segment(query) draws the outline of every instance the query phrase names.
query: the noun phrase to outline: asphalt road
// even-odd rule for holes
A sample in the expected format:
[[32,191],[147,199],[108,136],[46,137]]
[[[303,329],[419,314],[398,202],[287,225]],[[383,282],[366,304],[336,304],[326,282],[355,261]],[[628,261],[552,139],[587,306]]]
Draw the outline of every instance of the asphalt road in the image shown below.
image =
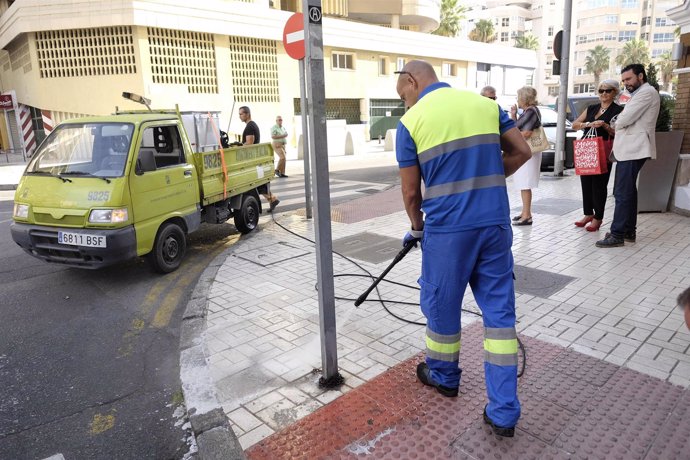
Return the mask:
[[12,201],[0,201],[0,265],[0,448],[0,459],[40,459],[61,453],[65,459],[136,458],[166,459],[181,458],[188,452],[190,440],[183,426],[183,411],[179,377],[179,326],[182,312],[199,275],[214,256],[238,238],[232,225],[208,226],[190,238],[190,250],[181,270],[166,276],[157,275],[141,260],[97,271],[66,268],[45,263],[23,253],[11,240],[9,230]]
[[[9,230],[12,209],[11,192],[0,192],[0,255],[0,451],[0,459],[41,459],[60,454],[66,459],[178,459],[188,454],[190,438],[186,430],[179,377],[179,330],[182,313],[198,277],[212,259],[240,238],[233,225],[206,225],[190,237],[187,257],[178,271],[164,276],[153,273],[142,259],[96,271],[68,268],[47,264],[24,253],[11,239]],[[386,167],[334,172],[331,177],[346,180],[392,184],[398,180],[397,167]]]

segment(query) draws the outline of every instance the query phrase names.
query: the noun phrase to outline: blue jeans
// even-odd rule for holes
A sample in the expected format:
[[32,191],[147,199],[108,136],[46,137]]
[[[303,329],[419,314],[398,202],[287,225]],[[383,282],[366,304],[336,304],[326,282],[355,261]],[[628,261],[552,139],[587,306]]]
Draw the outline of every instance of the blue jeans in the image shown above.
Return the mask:
[[614,186],[615,207],[613,221],[611,225],[611,233],[614,237],[622,239],[624,235],[634,233],[636,229],[638,197],[637,196],[637,179],[640,171],[648,158],[624,161],[617,161]]

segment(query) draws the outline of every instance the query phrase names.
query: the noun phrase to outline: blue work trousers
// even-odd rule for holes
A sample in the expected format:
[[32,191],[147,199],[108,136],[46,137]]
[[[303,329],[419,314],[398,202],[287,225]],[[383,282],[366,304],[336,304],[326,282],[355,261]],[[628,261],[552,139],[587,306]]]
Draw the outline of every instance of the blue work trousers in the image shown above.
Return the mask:
[[[447,387],[459,387],[461,373],[458,357],[436,353],[429,349],[429,339],[433,343],[444,338],[450,338],[447,343],[460,336],[462,299],[468,283],[482,312],[485,329],[485,338],[495,334],[515,333],[515,305],[512,246],[512,228],[508,225],[499,225],[471,230],[449,233],[434,233],[426,230],[423,240],[420,306],[427,319],[427,362],[433,380]],[[489,362],[490,358],[485,358],[485,375],[489,403],[486,412],[495,424],[505,427],[514,427],[520,415],[520,405],[517,395],[517,350],[508,362],[499,365]]]
[[615,237],[622,239],[625,235],[635,233],[636,229],[638,201],[637,186],[637,179],[639,174],[647,159],[647,158],[642,159],[625,161],[617,161],[614,186],[615,207],[613,221],[611,225],[611,234]]

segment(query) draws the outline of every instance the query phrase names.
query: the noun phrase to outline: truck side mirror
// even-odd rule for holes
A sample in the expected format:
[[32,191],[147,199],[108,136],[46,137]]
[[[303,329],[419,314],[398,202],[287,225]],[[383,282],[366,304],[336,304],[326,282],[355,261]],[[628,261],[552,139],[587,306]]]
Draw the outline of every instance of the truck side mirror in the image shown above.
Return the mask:
[[139,175],[143,175],[144,172],[142,167],[141,160],[142,159],[137,159],[135,165],[135,174],[139,176]]

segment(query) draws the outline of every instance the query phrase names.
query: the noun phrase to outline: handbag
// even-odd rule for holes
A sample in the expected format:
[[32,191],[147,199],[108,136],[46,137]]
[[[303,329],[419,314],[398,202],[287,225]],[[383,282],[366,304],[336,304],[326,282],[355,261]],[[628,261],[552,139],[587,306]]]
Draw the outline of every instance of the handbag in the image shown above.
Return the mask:
[[550,145],[544,129],[541,123],[541,121],[538,110],[537,115],[540,122],[540,126],[534,129],[530,137],[526,139],[532,153],[538,153],[543,151],[549,149]]
[[604,139],[596,135],[596,129],[591,129],[586,136],[579,140],[574,140],[574,153],[575,173],[578,175],[593,175],[602,174],[608,172],[607,158],[610,151],[611,142],[607,142],[609,145],[609,149],[606,148]]

